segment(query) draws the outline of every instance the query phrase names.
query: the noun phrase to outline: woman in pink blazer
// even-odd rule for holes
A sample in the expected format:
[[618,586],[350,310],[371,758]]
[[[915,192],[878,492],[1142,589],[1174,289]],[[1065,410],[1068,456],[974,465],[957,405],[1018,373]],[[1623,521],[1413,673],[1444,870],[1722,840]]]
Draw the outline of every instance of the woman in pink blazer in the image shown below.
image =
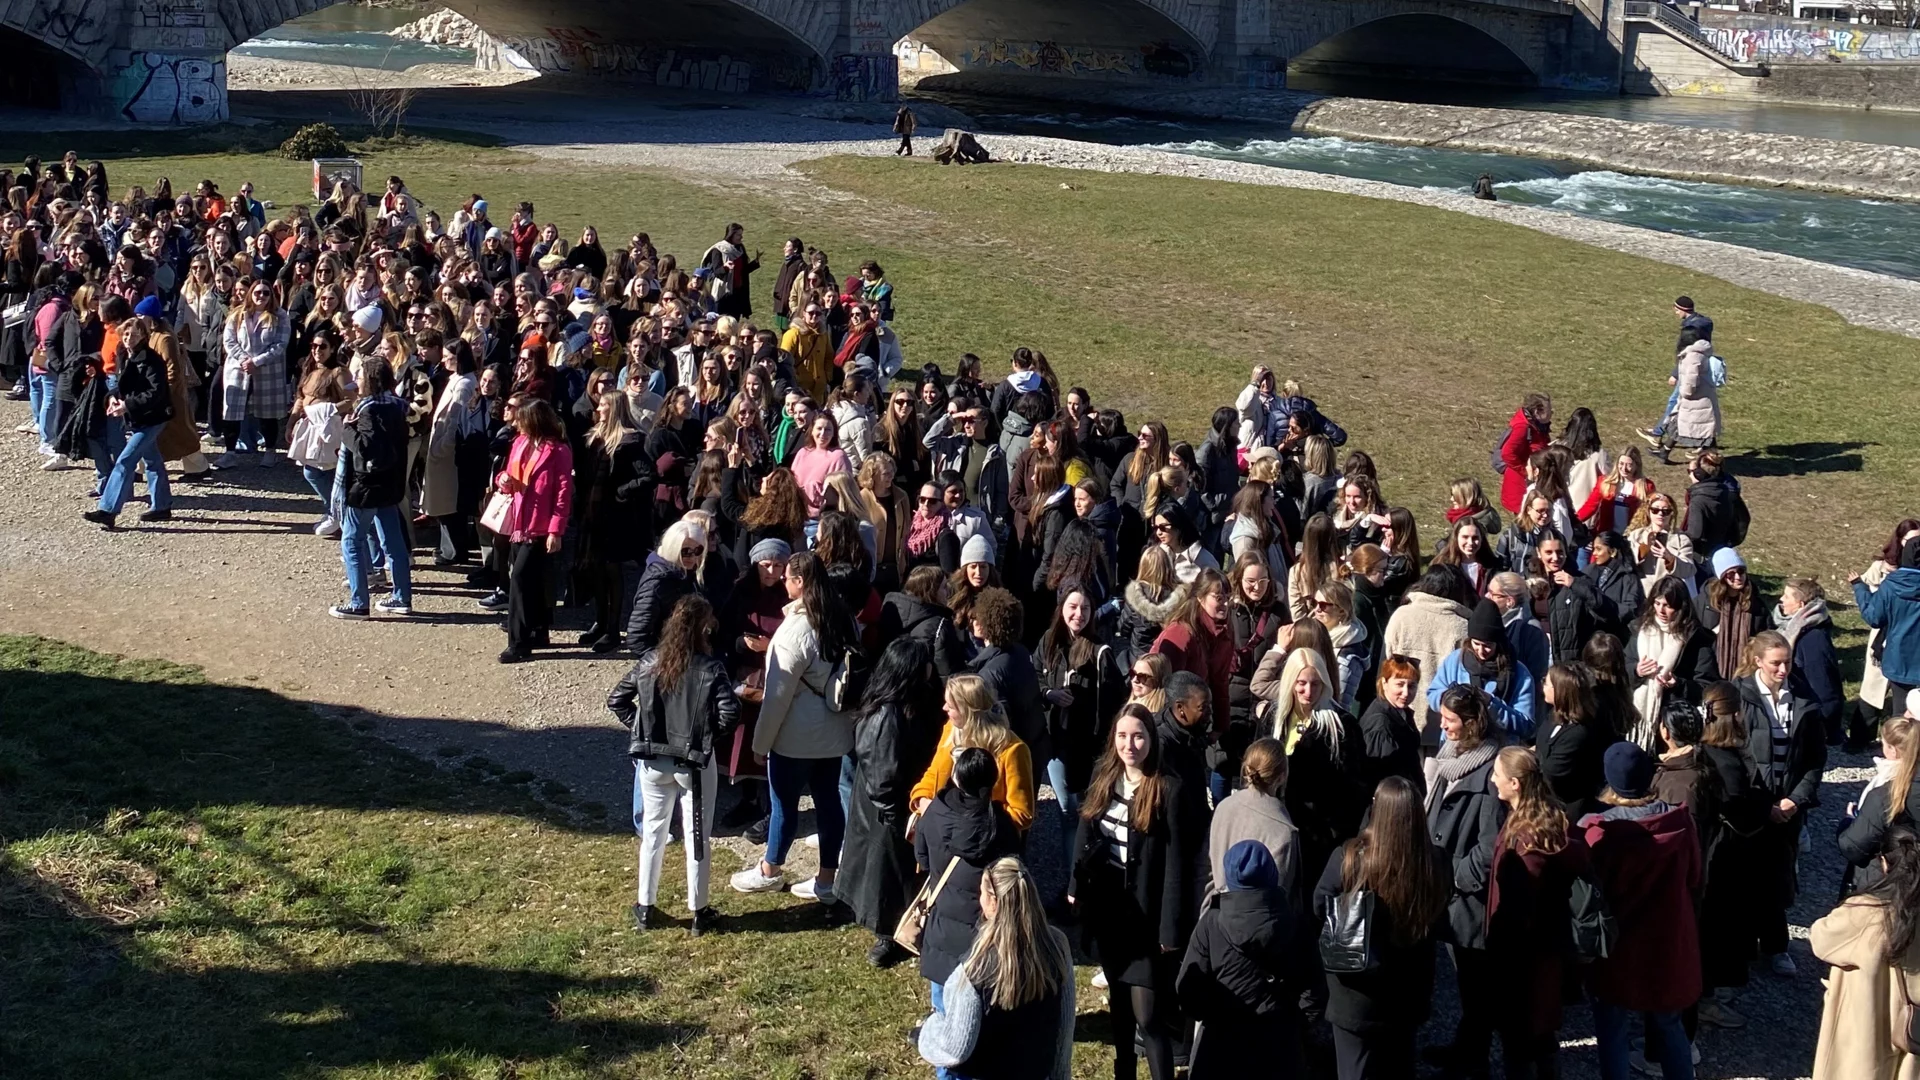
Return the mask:
[[548,646],[552,607],[549,560],[560,551],[571,508],[573,493],[573,457],[559,418],[547,400],[535,399],[519,404],[511,420],[517,433],[503,470],[494,478],[494,490],[512,497],[504,530],[510,542],[508,625],[508,647],[498,658],[503,664],[530,660],[533,648]]

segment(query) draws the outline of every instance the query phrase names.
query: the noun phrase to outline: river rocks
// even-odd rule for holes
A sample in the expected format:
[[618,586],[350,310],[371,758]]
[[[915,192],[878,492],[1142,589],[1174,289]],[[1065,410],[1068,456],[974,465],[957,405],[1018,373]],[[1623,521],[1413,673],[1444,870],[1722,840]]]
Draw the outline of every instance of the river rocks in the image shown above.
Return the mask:
[[434,13],[389,31],[389,36],[417,41],[427,44],[457,48],[476,48],[488,37],[479,26],[451,9],[442,9]]
[[1617,171],[1713,182],[1795,187],[1870,197],[1920,201],[1920,149],[1789,135],[1691,127],[1552,113],[1407,103],[1332,97],[1306,105],[1292,123],[1296,131],[1394,143],[1557,159]]

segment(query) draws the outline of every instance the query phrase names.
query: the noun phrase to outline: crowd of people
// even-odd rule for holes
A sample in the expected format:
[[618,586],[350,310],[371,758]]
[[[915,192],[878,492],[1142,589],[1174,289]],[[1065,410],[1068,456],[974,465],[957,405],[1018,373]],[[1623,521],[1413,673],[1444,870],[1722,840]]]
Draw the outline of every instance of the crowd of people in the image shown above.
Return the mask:
[[[1563,1001],[1591,1003],[1603,1077],[1692,1077],[1700,1027],[1741,1028],[1738,995],[1752,975],[1793,976],[1787,918],[1804,849],[1835,842],[1850,868],[1844,902],[1813,927],[1813,953],[1833,965],[1815,1072],[1823,1080],[1908,1077],[1920,883],[1920,519],[1900,520],[1852,593],[1873,634],[1858,698],[1846,700],[1823,586],[1799,576],[1768,597],[1740,555],[1751,518],[1718,448],[1724,371],[1707,318],[1682,296],[1668,405],[1641,437],[1661,460],[1686,451],[1683,487],[1660,490],[1636,446],[1605,447],[1593,412],[1526,394],[1489,457],[1497,495],[1466,474],[1449,486],[1444,526],[1391,502],[1392,475],[1294,383],[1261,366],[1193,443],[1104,406],[1027,347],[991,373],[977,356],[910,368],[896,331],[894,287],[872,260],[840,280],[823,252],[792,237],[767,269],[736,224],[685,266],[640,234],[609,250],[590,226],[571,244],[521,201],[501,224],[478,194],[444,221],[393,176],[373,195],[342,178],[318,208],[268,213],[249,185],[109,189],[104,165],[71,156],[0,173],[7,200],[0,371],[26,395],[46,469],[95,471],[94,521],[111,530],[144,484],[147,522],[169,518],[172,485],[290,462],[317,496],[316,534],[339,539],[347,586],[333,617],[409,616],[415,564],[466,575],[481,608],[504,615],[506,664],[553,647],[556,605],[592,611],[579,645],[635,658],[607,704],[631,732],[638,930],[659,931],[664,850],[681,834],[693,935],[725,929],[711,898],[712,837],[737,828],[764,850],[726,884],[831,905],[873,934],[872,964],[916,963],[932,999],[917,1047],[944,1078],[1065,1077],[1074,1038],[1076,948],[1095,959],[1111,1011],[1115,1076],[1286,1076],[1328,1057],[1340,1078],[1412,1076],[1420,1055],[1456,1077],[1505,1076],[1554,1077]],[[1835,838],[1805,833],[1832,744],[1878,750],[1876,773]],[[1460,1020],[1446,1043],[1419,1048],[1442,951],[1455,972]],[[816,873],[788,872],[795,845],[818,845]],[[1060,844],[1028,842],[1041,815],[1058,815]]]

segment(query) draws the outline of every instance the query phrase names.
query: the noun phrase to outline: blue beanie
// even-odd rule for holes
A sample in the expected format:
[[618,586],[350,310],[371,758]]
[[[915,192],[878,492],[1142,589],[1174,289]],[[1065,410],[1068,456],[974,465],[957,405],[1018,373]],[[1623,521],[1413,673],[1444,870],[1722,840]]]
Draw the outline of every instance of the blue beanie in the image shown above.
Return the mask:
[[1279,884],[1279,870],[1266,846],[1255,840],[1243,840],[1232,846],[1222,862],[1228,890],[1277,888]]
[[149,295],[142,299],[135,307],[133,313],[137,316],[152,318],[164,318],[164,305],[156,295]]

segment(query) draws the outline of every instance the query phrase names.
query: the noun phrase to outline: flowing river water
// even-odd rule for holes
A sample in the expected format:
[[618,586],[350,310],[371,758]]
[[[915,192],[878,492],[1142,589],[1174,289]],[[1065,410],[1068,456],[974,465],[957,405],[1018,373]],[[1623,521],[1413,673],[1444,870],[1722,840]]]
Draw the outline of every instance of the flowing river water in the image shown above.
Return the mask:
[[[1920,280],[1920,205],[1785,189],[1726,185],[1625,174],[1543,159],[1298,135],[1278,120],[1270,124],[1148,117],[1047,102],[937,94],[938,98],[977,117],[985,133],[1036,134],[1146,147],[1465,193],[1483,172],[1493,175],[1498,198],[1653,229],[1694,236]],[[1404,83],[1355,83],[1295,80],[1295,89],[1389,99],[1565,112],[1665,123],[1920,146],[1920,114],[1666,98],[1589,96]],[[384,31],[424,15],[430,8],[373,8],[341,4],[285,24],[234,50],[247,55],[396,70],[422,63],[472,63],[472,51],[437,47],[390,37]]]

